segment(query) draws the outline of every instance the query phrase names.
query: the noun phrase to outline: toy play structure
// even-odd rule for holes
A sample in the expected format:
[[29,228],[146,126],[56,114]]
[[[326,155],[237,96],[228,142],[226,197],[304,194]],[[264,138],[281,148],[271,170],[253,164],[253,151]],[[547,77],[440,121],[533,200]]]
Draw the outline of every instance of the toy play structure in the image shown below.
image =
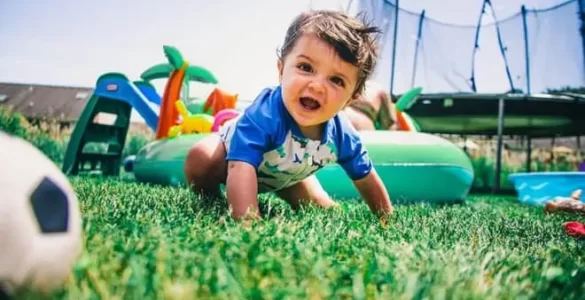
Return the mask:
[[[143,81],[131,84],[122,74],[107,74],[99,78],[94,96],[84,111],[72,137],[66,156],[66,161],[63,168],[67,174],[77,174],[80,170],[79,166],[92,159],[101,162],[103,174],[118,175],[122,161],[122,151],[128,127],[131,108],[135,108],[147,120],[151,129],[156,132],[155,140],[147,145],[134,157],[125,159],[124,166],[127,171],[133,172],[138,182],[176,186],[185,184],[183,167],[186,155],[194,143],[204,137],[216,133],[225,122],[238,116],[240,112],[236,110],[237,94],[230,94],[216,88],[205,101],[186,102],[187,96],[185,81],[192,80],[208,83],[217,83],[215,77],[204,68],[190,65],[175,47],[164,46],[164,51],[169,63],[155,65],[144,72],[141,77]],[[474,175],[470,160],[462,150],[448,140],[428,134],[419,132],[420,126],[405,112],[415,101],[421,92],[421,88],[415,88],[401,96],[397,103],[399,131],[376,131],[360,133],[379,174],[390,191],[395,202],[414,202],[421,201],[443,203],[464,201],[471,187]],[[330,164],[316,173],[326,191],[338,199],[359,197],[358,193],[338,164]],[[158,78],[168,78],[163,96],[159,98],[153,95],[149,81]],[[93,121],[97,114],[105,111],[118,116],[112,125],[96,125]],[[82,150],[88,142],[101,142],[108,144],[106,153],[87,153]],[[149,107],[148,102],[161,106],[158,113]]]
[[[191,81],[214,84],[218,81],[211,72],[202,67],[191,65],[183,59],[176,47],[164,46],[164,51],[169,63],[156,65],[143,72],[141,81],[130,82],[125,75],[118,73],[107,73],[98,78],[93,94],[81,115],[73,132],[66,152],[62,170],[67,174],[75,175],[84,170],[84,166],[89,163],[91,171],[100,171],[104,175],[119,176],[122,153],[130,122],[130,115],[133,107],[155,133],[157,139],[188,133],[210,131],[214,124],[212,117],[201,111],[187,111],[186,106],[180,98],[181,87]],[[234,109],[237,96],[216,88],[205,102],[198,106],[213,113],[224,108]],[[150,81],[155,79],[169,77],[163,96],[159,96]],[[102,145],[102,151],[88,150],[93,145]],[[160,106],[158,110],[152,108],[152,106]],[[178,115],[182,112],[182,120]],[[195,110],[196,105],[190,105]],[[212,122],[208,126],[205,122]]]
[[[158,122],[158,117],[156,112],[148,103],[160,104],[160,100],[153,86],[144,81],[131,82],[125,75],[118,73],[107,73],[98,78],[94,92],[81,115],[71,136],[65,156],[62,171],[67,174],[77,174],[80,167],[87,162],[94,166],[99,162],[103,173],[107,175],[117,175],[119,171],[119,165],[130,122],[132,107],[142,116],[149,127],[155,129]],[[85,147],[93,144],[105,146],[105,152],[96,152],[84,151]]]
[[416,102],[417,98],[420,94],[423,88],[417,87],[408,91],[400,97],[396,103],[396,116],[399,130],[404,131],[420,131],[420,126],[415,120],[411,118],[409,114],[405,112],[407,110]]

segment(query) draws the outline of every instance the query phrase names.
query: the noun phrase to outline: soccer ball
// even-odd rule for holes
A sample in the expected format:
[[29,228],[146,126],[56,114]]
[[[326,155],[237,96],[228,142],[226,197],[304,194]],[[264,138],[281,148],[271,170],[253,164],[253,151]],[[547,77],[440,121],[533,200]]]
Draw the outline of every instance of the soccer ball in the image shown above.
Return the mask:
[[17,289],[23,288],[36,291],[48,292],[65,284],[75,261],[82,248],[82,233],[80,213],[76,196],[67,178],[54,163],[33,145],[22,139],[0,132],[0,296],[3,291],[9,295]]

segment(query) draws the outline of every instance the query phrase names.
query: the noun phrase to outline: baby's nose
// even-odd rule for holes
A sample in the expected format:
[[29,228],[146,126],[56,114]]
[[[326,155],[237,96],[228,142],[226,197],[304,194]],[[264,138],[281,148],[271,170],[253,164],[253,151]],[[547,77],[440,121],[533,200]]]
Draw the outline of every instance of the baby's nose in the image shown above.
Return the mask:
[[310,82],[309,87],[315,92],[321,92],[323,91],[325,87],[324,88],[325,83],[324,80],[318,77],[317,77]]

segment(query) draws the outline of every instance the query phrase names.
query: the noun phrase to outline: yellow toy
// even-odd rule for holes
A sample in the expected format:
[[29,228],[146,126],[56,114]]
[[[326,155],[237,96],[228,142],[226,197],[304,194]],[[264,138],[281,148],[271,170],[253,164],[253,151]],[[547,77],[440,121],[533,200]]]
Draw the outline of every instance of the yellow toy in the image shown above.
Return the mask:
[[203,133],[210,133],[214,122],[214,117],[207,114],[198,114],[192,115],[187,109],[182,100],[175,101],[175,106],[182,118],[182,122],[177,125],[171,127],[168,132],[169,137],[174,137],[178,136],[182,134]]

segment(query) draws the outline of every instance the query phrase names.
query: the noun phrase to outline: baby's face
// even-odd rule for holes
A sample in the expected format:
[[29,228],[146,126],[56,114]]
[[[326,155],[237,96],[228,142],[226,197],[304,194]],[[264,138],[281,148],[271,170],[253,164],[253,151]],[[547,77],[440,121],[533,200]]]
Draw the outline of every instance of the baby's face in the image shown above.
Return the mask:
[[358,68],[342,60],[331,46],[314,35],[305,35],[298,39],[295,46],[284,59],[284,63],[278,62],[280,81],[285,106],[300,127],[308,128],[319,125],[330,119],[342,109],[352,97],[358,78]]

